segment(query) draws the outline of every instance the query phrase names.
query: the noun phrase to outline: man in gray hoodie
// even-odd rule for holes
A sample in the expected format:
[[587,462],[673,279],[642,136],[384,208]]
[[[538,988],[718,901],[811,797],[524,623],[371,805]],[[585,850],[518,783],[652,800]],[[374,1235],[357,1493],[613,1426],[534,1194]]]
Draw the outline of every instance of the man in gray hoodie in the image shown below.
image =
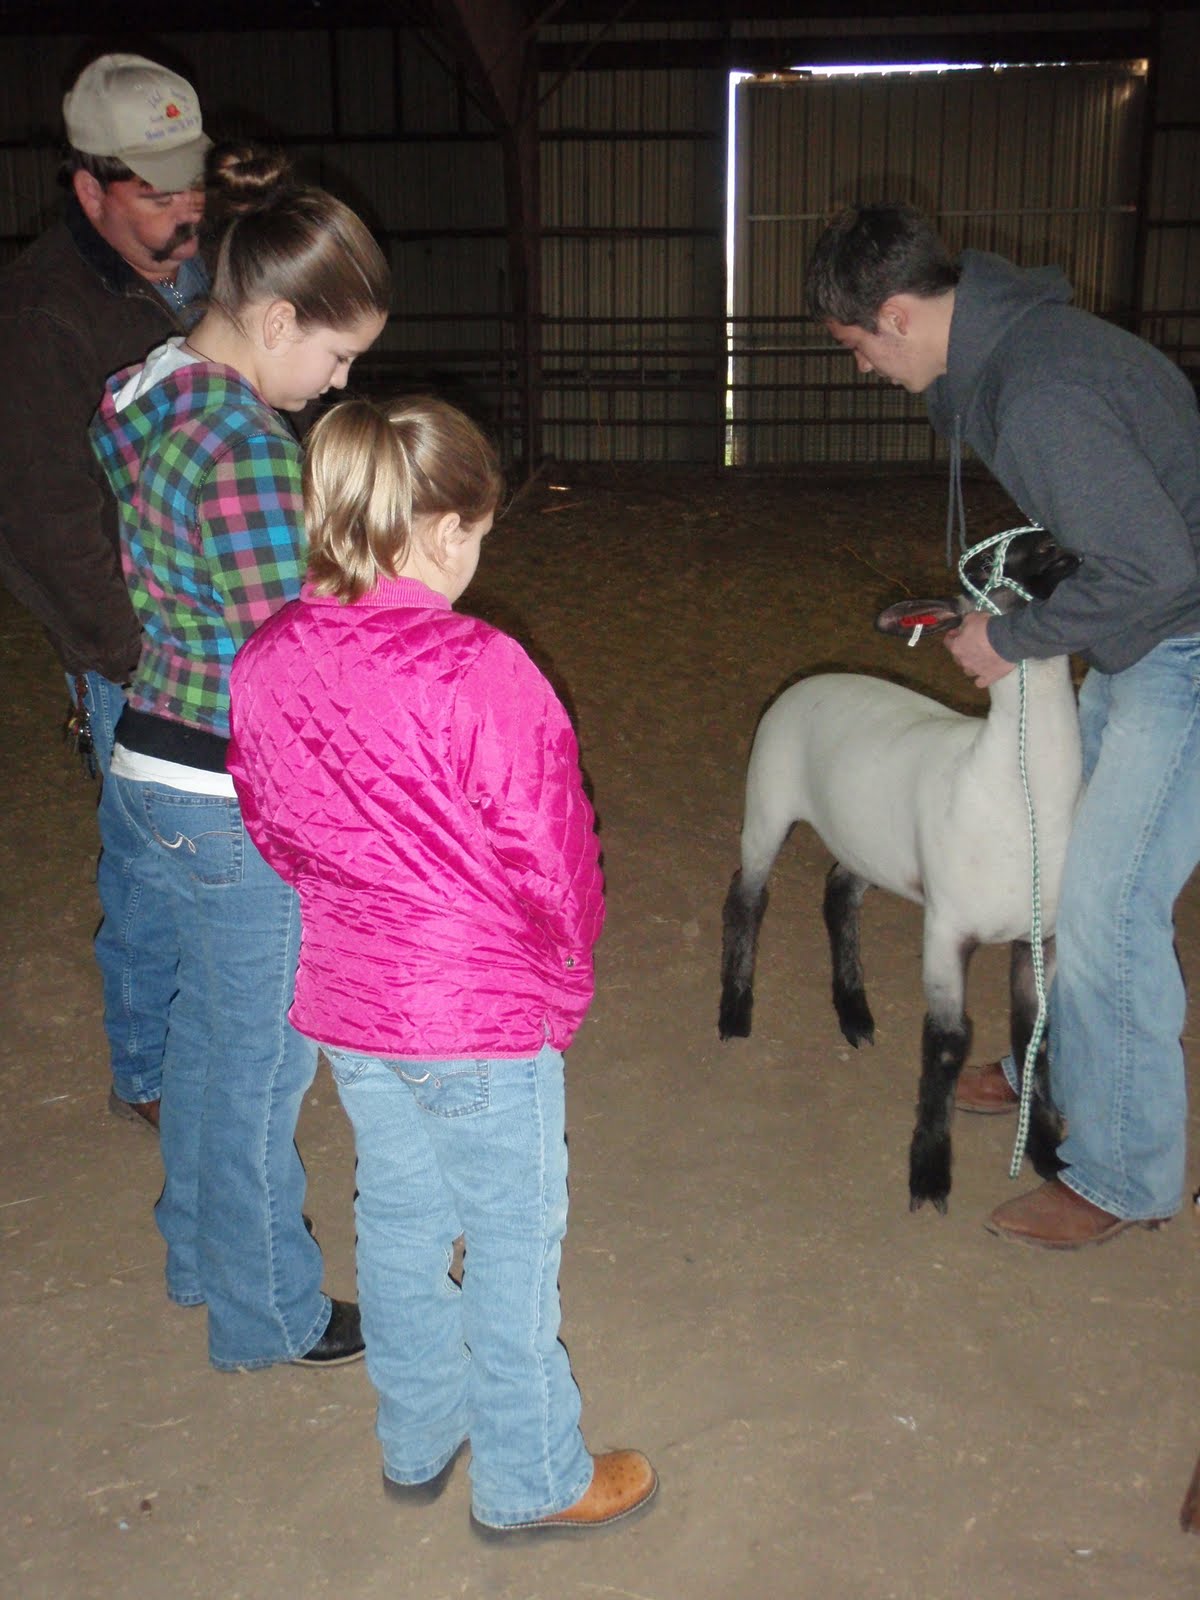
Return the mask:
[[[978,686],[987,688],[1022,660],[1077,652],[1091,667],[1080,694],[1085,790],[1069,846],[1056,928],[1057,968],[1050,1004],[1052,1091],[1067,1124],[1060,1176],[996,1209],[986,1226],[1005,1238],[1061,1250],[1099,1243],[1136,1224],[1152,1226],[1180,1210],[1185,1182],[1187,1088],[1181,1042],[1187,1000],[1173,945],[1173,904],[1200,859],[1200,411],[1184,373],[1146,342],[1073,306],[1071,286],[1057,268],[1022,269],[995,255],[968,249],[954,261],[927,219],[906,204],[852,206],[830,225],[815,249],[805,280],[809,309],[860,367],[926,398],[931,424],[951,444],[952,504],[962,508],[958,470],[962,443],[968,443],[1022,510],[1083,561],[1049,598],[995,618],[973,612],[946,640],[953,656]],[[957,1096],[968,1109],[995,1110],[1016,1104],[1012,1063],[979,1069]]]

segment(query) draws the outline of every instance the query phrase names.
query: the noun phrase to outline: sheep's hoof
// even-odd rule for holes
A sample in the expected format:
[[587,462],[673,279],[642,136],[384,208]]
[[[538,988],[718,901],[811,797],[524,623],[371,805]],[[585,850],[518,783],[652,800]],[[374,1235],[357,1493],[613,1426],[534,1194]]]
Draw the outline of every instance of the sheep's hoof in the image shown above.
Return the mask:
[[753,990],[729,984],[722,991],[718,1022],[719,1038],[725,1040],[734,1037],[749,1037],[751,1032],[751,1017],[753,1001]]
[[862,991],[834,995],[834,1003],[840,1029],[847,1042],[856,1048],[863,1043],[874,1045],[874,1024],[873,1017]]
[[914,1136],[910,1152],[909,1184],[910,1198],[910,1211],[918,1210],[928,1200],[940,1214],[946,1214],[948,1198],[951,1188],[951,1150],[949,1140],[944,1137],[923,1139],[918,1131]]

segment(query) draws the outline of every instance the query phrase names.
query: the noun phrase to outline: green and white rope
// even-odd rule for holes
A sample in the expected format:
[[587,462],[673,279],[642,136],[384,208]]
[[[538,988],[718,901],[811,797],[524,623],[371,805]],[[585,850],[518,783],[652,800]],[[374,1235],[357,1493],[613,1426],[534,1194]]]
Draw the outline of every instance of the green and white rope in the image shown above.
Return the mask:
[[[1018,736],[1018,753],[1031,849],[1031,920],[1030,940],[1038,1011],[1022,1065],[1017,1132],[1009,1172],[1010,1179],[1019,1176],[1027,1143],[1034,1082],[1034,1066],[1046,1023],[1046,1000],[1042,934],[1040,867],[1035,813],[1029,784],[1026,752],[1027,686],[1026,661],[1018,664],[1020,688]],[[958,563],[959,580],[975,601],[977,610],[1000,614],[999,607],[988,597],[991,590],[1003,587],[1011,590],[1028,603],[1030,595],[1003,571],[1008,545],[1021,533],[1044,531],[1040,524],[1029,524],[996,534],[965,551]],[[984,589],[977,588],[966,575],[966,563],[994,547],[996,552]]]

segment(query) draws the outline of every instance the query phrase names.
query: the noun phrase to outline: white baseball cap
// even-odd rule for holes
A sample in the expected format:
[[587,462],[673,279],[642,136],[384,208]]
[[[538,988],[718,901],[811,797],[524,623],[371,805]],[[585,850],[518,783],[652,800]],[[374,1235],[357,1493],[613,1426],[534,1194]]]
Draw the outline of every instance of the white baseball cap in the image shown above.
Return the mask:
[[162,192],[176,192],[200,186],[203,180],[204,156],[213,143],[203,132],[201,113],[196,91],[184,78],[141,56],[114,52],[100,57],[85,68],[63,100],[63,114],[69,144],[83,153],[120,158],[135,175]]

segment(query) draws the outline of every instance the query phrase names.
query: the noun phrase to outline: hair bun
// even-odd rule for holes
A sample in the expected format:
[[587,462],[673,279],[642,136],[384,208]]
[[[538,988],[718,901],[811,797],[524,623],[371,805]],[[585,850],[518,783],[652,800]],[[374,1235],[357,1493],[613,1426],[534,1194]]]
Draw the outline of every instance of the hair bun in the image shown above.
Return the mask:
[[206,185],[210,204],[227,219],[249,215],[267,208],[295,187],[290,160],[280,149],[233,141],[214,145],[208,155],[206,167]]

